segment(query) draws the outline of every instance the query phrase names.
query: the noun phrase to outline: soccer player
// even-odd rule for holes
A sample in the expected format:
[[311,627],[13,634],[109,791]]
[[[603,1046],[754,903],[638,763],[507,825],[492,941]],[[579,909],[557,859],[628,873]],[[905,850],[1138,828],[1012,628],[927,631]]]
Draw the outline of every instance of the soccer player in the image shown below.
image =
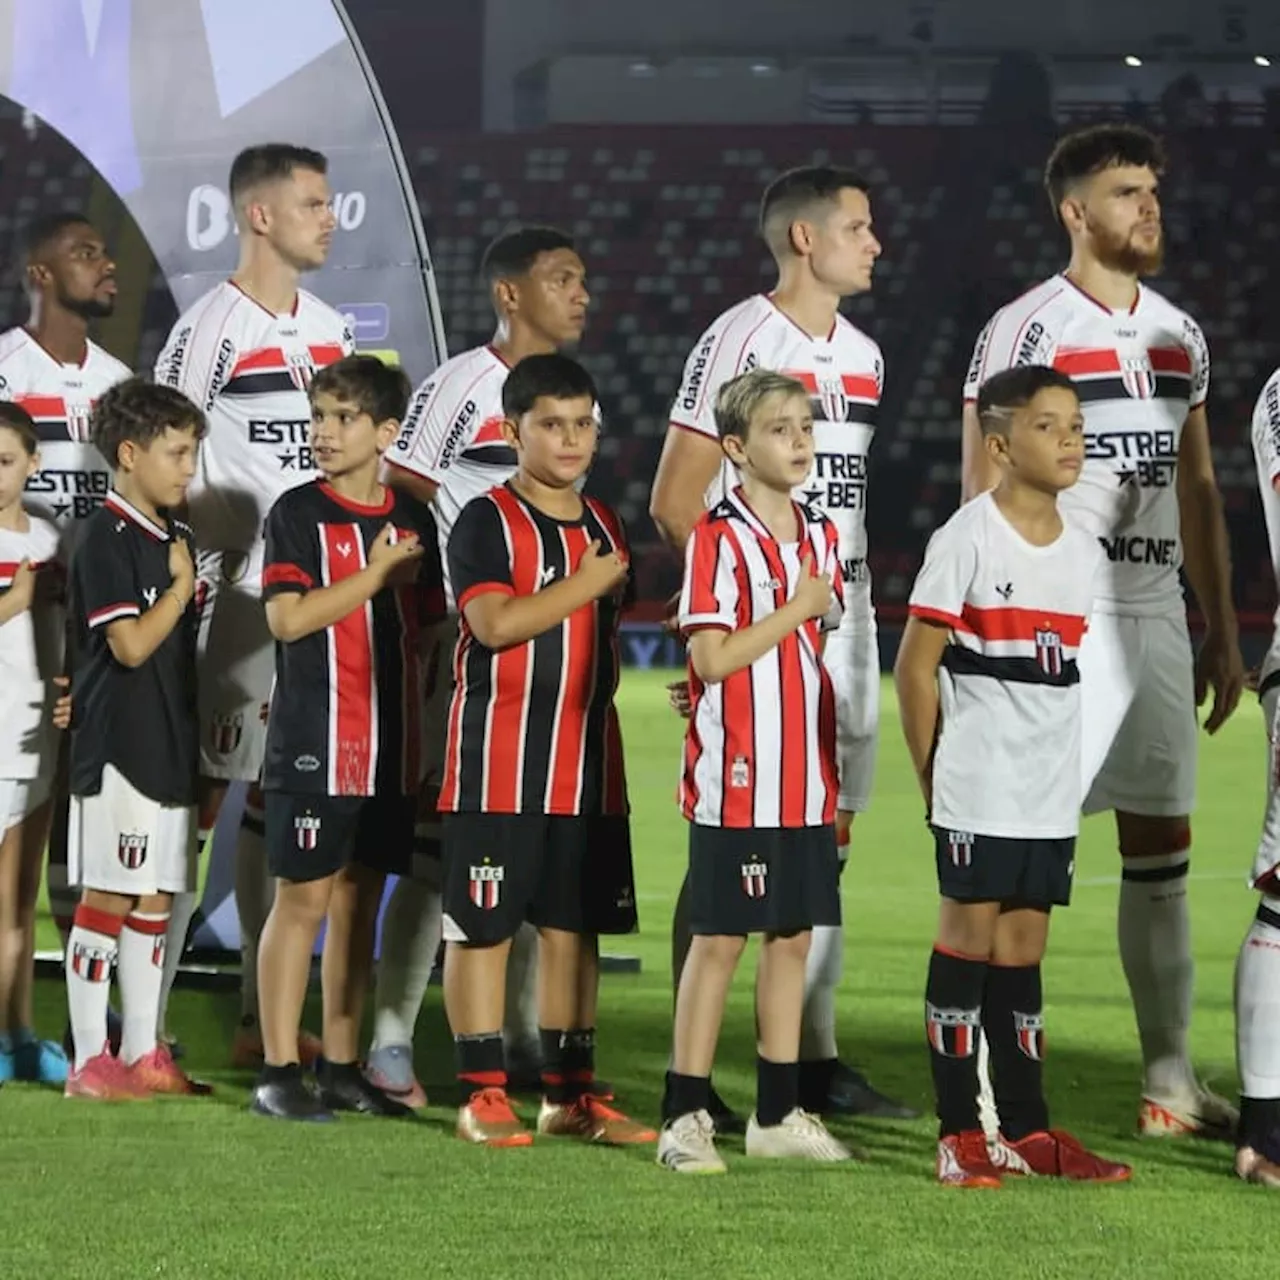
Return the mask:
[[[69,878],[83,889],[69,941],[66,976],[76,1061],[65,1085],[67,1096],[107,1099],[206,1091],[184,1077],[156,1033],[171,894],[194,891],[197,742],[195,677],[196,587],[190,529],[169,514],[184,504],[205,425],[201,411],[178,392],[134,378],[105,391],[93,413],[91,439],[113,468],[113,489],[87,523],[71,563],[74,720],[70,748]],[[107,1046],[108,985],[115,966],[124,1032],[118,1057]]]
[[[735,484],[732,465],[721,448],[713,411],[719,388],[740,373],[759,366],[793,376],[808,389],[814,424],[813,468],[796,487],[796,500],[825,510],[838,527],[846,606],[839,631],[829,638],[825,658],[835,686],[840,784],[835,832],[843,863],[854,815],[868,806],[874,772],[880,678],[879,655],[867,560],[865,523],[868,459],[883,382],[883,361],[877,344],[838,313],[841,299],[867,292],[881,247],[873,232],[867,181],[849,170],[821,166],[782,173],[764,192],[758,228],[778,267],[778,282],[772,293],[755,295],[721,315],[700,338],[687,362],[653,485],[650,512],[665,541],[680,554],[706,505]],[[843,934],[839,925],[819,924],[813,931],[806,977],[802,1041],[802,1103],[809,1110],[909,1119],[916,1113],[874,1090],[860,1073],[839,1061],[835,1032],[835,993],[843,968]],[[676,985],[689,943],[687,881],[678,900],[673,927],[673,974]],[[713,1091],[712,1109],[721,1130],[741,1124]]]
[[538,929],[538,1002],[543,1098],[537,1132],[612,1145],[653,1141],[657,1134],[610,1107],[594,1077],[599,934],[630,933],[637,924],[621,734],[613,701],[618,679],[617,630],[630,582],[627,541],[614,511],[578,490],[598,446],[597,395],[590,375],[569,357],[547,353],[522,359],[503,384],[504,437],[519,459],[515,477],[469,503],[456,519],[448,544],[450,578],[461,616],[441,794],[446,1005],[463,1096],[456,1131],[463,1140],[505,1148],[533,1141],[508,1100],[503,1038],[506,964],[511,940],[525,921]]
[[[1002,476],[995,489],[965,506],[932,536],[910,599],[909,618],[895,667],[901,720],[933,835],[942,908],[925,993],[925,1023],[940,1122],[936,1177],[944,1186],[999,1187],[1002,1172],[1105,1182],[1128,1180],[1130,1168],[1093,1156],[1065,1131],[1051,1130],[1042,1084],[1044,1041],[1041,969],[1051,908],[1069,902],[1082,795],[1080,679],[1077,657],[1101,576],[1102,554],[1091,534],[1062,519],[1057,498],[1079,480],[1085,455],[1083,415],[1071,379],[1049,367],[1034,366],[997,373],[979,389],[977,407],[986,450]],[[979,1027],[990,1045],[1000,1131],[991,1152],[979,1123],[977,1053]]]
[[[395,1096],[418,1106],[425,1099],[413,1072],[412,1037],[440,941],[440,875],[439,818],[435,811],[442,771],[447,710],[453,689],[452,663],[458,628],[457,607],[450,584],[444,548],[459,513],[470,501],[516,474],[516,453],[503,434],[502,386],[512,368],[528,355],[546,354],[579,342],[589,305],[584,266],[571,238],[555,228],[530,226],[504,233],[487,248],[480,266],[498,322],[491,342],[445,361],[415,392],[400,436],[389,455],[389,483],[433,507],[439,533],[449,617],[435,634],[438,657],[425,714],[428,762],[424,807],[412,877],[399,880],[385,912],[375,1000],[374,1036],[368,1064],[370,1078]],[[538,1082],[536,930],[526,925],[516,933],[508,961],[505,1042],[507,1070],[512,1086]]]
[[[273,671],[273,649],[261,602],[262,530],[267,513],[280,494],[315,475],[306,387],[314,373],[354,350],[342,316],[298,285],[301,275],[324,265],[335,226],[323,154],[302,147],[268,143],[241,151],[231,166],[229,185],[239,238],[239,264],[234,275],[201,298],[178,320],[156,364],[155,380],[183,391],[208,414],[209,431],[190,492],[190,516],[203,550],[198,574],[205,594],[200,625],[201,844],[212,828],[230,780],[251,784],[237,845],[234,887],[242,937],[241,1020],[230,1057],[240,1068],[261,1064],[263,1043],[258,1019],[257,950],[273,887],[267,872],[259,778],[265,741],[265,712]],[[196,898],[180,895],[175,901],[170,938],[173,966],[184,947]],[[305,1062],[313,1059],[320,1046],[314,1036],[304,1032],[299,1048]]]
[[[1146,1135],[1232,1134],[1235,1108],[1198,1084],[1189,1060],[1187,1042],[1193,982],[1187,886],[1196,772],[1196,708],[1211,686],[1215,697],[1204,728],[1215,733],[1238,703],[1244,678],[1230,589],[1229,548],[1210,448],[1205,403],[1209,378],[1209,356],[1200,326],[1141,281],[1161,266],[1163,250],[1158,182],[1165,165],[1157,139],[1136,127],[1104,125],[1067,135],[1048,160],[1045,181],[1050,201],[1072,244],[1069,267],[997,312],[979,337],[965,386],[963,496],[967,501],[993,486],[995,466],[982,441],[975,405],[978,388],[992,374],[1018,365],[1049,364],[1075,379],[1085,416],[1086,460],[1079,484],[1062,494],[1062,511],[1098,538],[1108,558],[1095,616],[1082,655],[1084,812],[1114,809],[1122,864],[1118,922],[1119,949],[1136,1016],[1145,1071],[1138,1129]],[[1179,579],[1183,566],[1205,620],[1206,634],[1194,662]]]
[[[80,213],[62,212],[35,219],[26,232],[22,279],[29,307],[28,323],[0,334],[0,391],[34,418],[39,441],[39,470],[27,481],[27,498],[33,511],[54,523],[62,536],[61,559],[66,564],[84,520],[104,501],[110,485],[110,469],[88,437],[93,402],[110,386],[130,376],[129,369],[88,337],[90,322],[111,316],[117,294],[116,267],[98,230]],[[32,837],[42,822],[51,833],[47,886],[51,911],[65,945],[78,897],[66,880],[66,761],[62,760],[45,797],[50,806],[31,815]],[[68,1065],[60,1046],[50,1041],[23,1041],[12,1066],[17,1078],[64,1084]],[[19,968],[19,983],[28,990],[35,958],[32,938]],[[24,878],[24,912],[34,911],[38,882]],[[112,1036],[118,1041],[118,1022]]]
[[692,703],[679,799],[689,826],[689,919],[693,936],[676,997],[671,1070],[667,1076],[657,1162],[678,1173],[719,1173],[726,1169],[714,1143],[710,1075],[728,990],[749,934],[763,934],[756,986],[757,1104],[746,1130],[747,1155],[841,1161],[852,1156],[801,1103],[799,1054],[806,961],[812,927],[840,924],[839,861],[832,828],[837,799],[834,689],[822,657],[823,633],[838,626],[844,596],[836,526],[816,509],[796,503],[791,494],[814,467],[814,427],[808,389],[798,381],[761,368],[725,382],[715,401],[715,417],[725,453],[741,480],[697,522],[687,545],[678,623],[687,641]]
[[[270,869],[279,882],[258,955],[265,1061],[250,1107],[259,1114],[295,1120],[330,1120],[334,1109],[397,1117],[410,1112],[363,1077],[356,1059],[364,997],[373,963],[374,931],[386,874],[404,875],[410,870],[415,812],[421,780],[422,634],[444,614],[434,523],[427,507],[380,482],[381,461],[400,429],[411,389],[405,374],[372,356],[351,356],[317,373],[311,385],[312,423],[309,444],[321,476],[280,496],[268,515],[262,580],[268,623],[276,642],[276,675],[271,701],[263,778]],[[322,970],[324,1021],[318,1097],[303,1077],[298,1038],[314,943],[327,917]]]
[[52,1082],[57,1074],[41,1069],[41,1059],[49,1052],[65,1073],[65,1059],[56,1045],[45,1051],[32,1029],[31,987],[36,898],[48,829],[49,804],[60,746],[52,728],[56,681],[62,679],[65,579],[59,552],[60,535],[53,523],[29,512],[23,505],[24,487],[40,466],[38,434],[29,413],[11,401],[0,401],[0,1082],[21,1077]]
[[[1241,1082],[1240,1117],[1236,1140],[1235,1172],[1244,1180],[1280,1189],[1280,615],[1278,611],[1272,643],[1260,669],[1258,690],[1268,734],[1267,805],[1251,877],[1252,885],[1261,895],[1255,916],[1242,945],[1237,964],[1235,988],[1237,1052]],[[1263,387],[1253,414],[1252,441],[1273,569],[1280,583],[1280,436],[1280,373],[1278,369]]]

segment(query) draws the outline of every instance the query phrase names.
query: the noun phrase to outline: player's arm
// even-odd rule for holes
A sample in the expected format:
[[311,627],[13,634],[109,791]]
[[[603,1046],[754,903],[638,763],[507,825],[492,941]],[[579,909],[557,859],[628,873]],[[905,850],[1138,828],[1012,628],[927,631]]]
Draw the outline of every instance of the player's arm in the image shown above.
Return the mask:
[[961,505],[995,487],[1000,477],[998,467],[985,448],[976,402],[966,401],[963,407],[961,448],[962,454],[961,493]]
[[[185,538],[175,537],[169,543],[169,565],[171,584],[145,612],[139,612],[136,605],[132,605],[132,613],[105,619],[107,643],[114,659],[124,667],[137,669],[149,660],[181,621],[194,596],[195,586],[194,567],[190,547]],[[92,628],[95,624],[95,612],[90,610],[89,623]],[[83,547],[78,558],[83,560],[85,552]],[[97,615],[101,620],[106,616],[100,611]],[[124,593],[117,593],[122,600]]]
[[450,430],[458,423],[459,415],[468,413],[468,403],[464,395],[461,405],[454,394],[447,403],[443,397],[458,379],[437,371],[420,384],[411,398],[395,443],[385,456],[383,469],[386,481],[398,490],[426,505],[433,504],[443,474],[452,464],[463,433]]
[[705,494],[720,467],[723,457],[719,438],[672,423],[668,427],[651,492],[649,511],[655,525],[666,543],[679,554],[683,552],[693,528],[705,510]]
[[17,566],[10,581],[4,585],[6,589],[0,597],[0,627],[30,609],[34,603],[36,570],[31,565],[28,559],[24,558]]
[[1202,705],[1209,687],[1214,690],[1213,704],[1204,728],[1214,733],[1234,711],[1244,687],[1244,670],[1238,642],[1238,626],[1232,598],[1230,548],[1220,491],[1213,464],[1206,410],[1203,403],[1190,411],[1184,426],[1179,451],[1176,481],[1186,575],[1205,620],[1206,633],[1196,664],[1196,705]]
[[932,805],[932,772],[940,719],[940,703],[937,674],[941,661],[949,640],[949,629],[946,623],[914,614],[908,618],[894,667],[894,679],[904,736],[927,807]]

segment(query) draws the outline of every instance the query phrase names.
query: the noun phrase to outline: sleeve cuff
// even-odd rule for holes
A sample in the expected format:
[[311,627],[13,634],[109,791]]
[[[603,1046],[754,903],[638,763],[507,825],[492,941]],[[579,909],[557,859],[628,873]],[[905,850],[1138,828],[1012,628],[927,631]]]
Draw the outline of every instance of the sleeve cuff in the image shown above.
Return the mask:
[[438,485],[442,483],[441,475],[433,469],[410,465],[407,460],[399,460],[387,458],[386,463],[392,471],[399,471],[412,476]]
[[264,594],[272,588],[305,592],[311,590],[315,584],[311,576],[298,566],[290,563],[278,562],[265,565],[261,577]]
[[678,623],[681,634],[688,635],[700,630],[711,629],[730,631],[734,630],[734,620],[726,618],[722,615],[701,615],[691,614],[679,619]]
[[967,629],[961,617],[943,610],[923,605],[910,604],[908,610],[910,616],[956,629]]
[[698,424],[674,419],[669,419],[669,426],[709,439],[719,441],[718,433],[709,430]]
[[135,618],[140,616],[140,610],[136,603],[128,602],[121,602],[102,607],[89,613],[88,618],[88,625],[91,630],[107,625],[114,621],[126,618]]
[[457,598],[457,607],[460,614],[468,603],[479,596],[489,594],[498,594],[509,597],[515,594],[514,588],[508,583],[494,582],[480,582],[469,587]]

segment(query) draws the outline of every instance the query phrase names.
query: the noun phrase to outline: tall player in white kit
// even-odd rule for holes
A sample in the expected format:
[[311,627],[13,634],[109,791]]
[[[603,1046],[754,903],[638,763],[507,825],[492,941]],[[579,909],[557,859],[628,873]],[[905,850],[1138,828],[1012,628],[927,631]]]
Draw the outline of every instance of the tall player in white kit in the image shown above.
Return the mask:
[[[582,336],[589,301],[584,266],[571,238],[555,228],[530,226],[506,232],[487,247],[480,266],[498,321],[492,341],[443,362],[414,393],[399,439],[387,456],[389,483],[432,506],[439,534],[449,618],[439,627],[436,668],[428,697],[425,720],[429,743],[423,813],[433,814],[442,776],[447,713],[452,690],[452,658],[457,636],[457,615],[444,551],[455,520],[466,503],[510,479],[516,473],[516,453],[504,440],[501,390],[511,368],[525,357],[575,346]],[[423,818],[415,841],[414,876],[398,881],[384,918],[369,1072],[373,1083],[413,1106],[424,1098],[413,1072],[412,1037],[441,937],[440,824]],[[504,1035],[508,1075],[515,1088],[539,1083],[536,984],[536,930],[526,925],[514,938],[509,964]]]
[[[32,511],[51,521],[59,529],[62,563],[67,564],[79,525],[103,502],[110,485],[110,469],[89,438],[89,415],[94,402],[110,386],[130,376],[130,369],[88,337],[89,324],[113,314],[117,290],[116,267],[99,232],[79,213],[58,213],[34,220],[25,236],[24,286],[30,309],[28,324],[0,333],[0,397],[17,403],[31,415],[39,436],[40,470],[26,482],[26,501]],[[48,877],[49,906],[65,942],[80,893],[66,884],[66,771],[60,768],[46,820],[52,823]],[[38,1042],[15,1059],[16,1074],[61,1084],[66,1076],[66,1058],[52,1042]],[[34,956],[24,955],[18,972],[29,983]]]
[[[996,482],[982,449],[974,399],[981,383],[995,372],[1020,364],[1050,364],[1075,380],[1085,416],[1086,462],[1080,482],[1060,498],[1063,512],[1099,538],[1107,557],[1100,600],[1081,654],[1085,812],[1115,810],[1122,866],[1118,918],[1119,952],[1134,1006],[1145,1070],[1138,1129],[1148,1135],[1230,1134],[1236,1119],[1234,1108],[1198,1084],[1187,1051],[1194,972],[1186,891],[1196,779],[1197,709],[1211,686],[1215,697],[1204,728],[1213,734],[1234,710],[1243,686],[1225,522],[1213,465],[1205,405],[1209,378],[1208,350],[1197,322],[1140,281],[1160,267],[1164,250],[1157,184],[1165,160],[1158,140],[1137,127],[1103,125],[1061,139],[1047,163],[1046,184],[1051,204],[1071,239],[1069,267],[997,312],[978,339],[965,387],[963,441],[965,501]],[[1205,639],[1193,659],[1178,568],[1184,569],[1205,621]]]
[[[355,349],[340,313],[298,286],[301,275],[324,265],[336,223],[330,204],[326,157],[313,149],[269,143],[242,150],[231,166],[229,188],[239,236],[239,264],[232,278],[211,290],[178,319],[156,363],[156,380],[181,390],[206,413],[209,428],[188,497],[190,520],[201,548],[198,575],[204,595],[199,634],[201,830],[211,830],[230,780],[253,783],[239,835],[234,875],[242,938],[242,1018],[231,1053],[236,1066],[260,1066],[262,1050],[257,1007],[257,943],[274,894],[267,870],[258,781],[265,743],[265,712],[274,673],[274,651],[261,598],[264,519],[281,493],[315,477],[309,442],[311,415],[306,389],[314,372]],[[167,953],[180,956],[195,905],[195,895],[175,895]],[[299,1044],[304,1063],[312,1060],[320,1048],[314,1036]]]
[[[772,293],[753,296],[721,315],[699,340],[687,362],[674,405],[651,496],[650,513],[667,543],[682,555],[691,530],[708,504],[735,483],[719,442],[712,408],[721,385],[756,366],[783,373],[802,383],[810,393],[816,450],[813,470],[794,496],[826,513],[837,526],[846,605],[840,628],[827,639],[824,657],[835,687],[840,781],[836,830],[843,860],[854,814],[867,808],[874,770],[880,679],[878,647],[867,560],[865,523],[867,463],[883,381],[883,361],[877,344],[838,313],[841,299],[869,290],[880,245],[872,231],[867,182],[849,170],[820,166],[792,170],[778,177],[763,194],[759,230],[779,268],[778,284]],[[801,1048],[801,1105],[805,1110],[909,1118],[916,1113],[876,1092],[861,1075],[839,1061],[835,1036],[835,990],[842,972],[843,936],[840,926],[814,928],[808,959]],[[673,970],[676,983],[689,945],[687,883],[682,889],[673,926]],[[721,1133],[732,1120],[722,1109],[714,1118]]]

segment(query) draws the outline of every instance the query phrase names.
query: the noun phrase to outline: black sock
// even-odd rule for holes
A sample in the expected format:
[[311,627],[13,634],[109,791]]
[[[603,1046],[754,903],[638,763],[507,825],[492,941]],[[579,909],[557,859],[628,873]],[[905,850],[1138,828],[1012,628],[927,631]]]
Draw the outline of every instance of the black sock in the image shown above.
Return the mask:
[[569,1042],[570,1032],[557,1029],[539,1028],[539,1036],[541,1063],[541,1078],[543,1093],[549,1102],[560,1104],[572,1101],[577,1092],[570,1082],[568,1059],[570,1055]]
[[336,1082],[359,1077],[360,1073],[359,1065],[356,1061],[344,1062],[337,1062],[327,1058],[323,1060],[322,1071],[324,1075],[329,1081]]
[[591,1092],[594,1084],[595,1074],[595,1028],[579,1028],[566,1033],[563,1061],[568,1084],[574,1088],[575,1096]]
[[1280,1099],[1270,1098],[1261,1099],[1241,1095],[1237,1136],[1237,1147],[1247,1146],[1257,1149],[1271,1149],[1280,1134]]
[[1040,965],[1012,967],[992,965],[988,967],[983,1002],[982,1023],[988,1042],[994,1091],[1002,1135],[1013,1141],[1048,1128],[1048,1111],[1042,1083],[1044,1045],[1042,984]]
[[666,1074],[662,1117],[665,1122],[696,1111],[709,1109],[710,1095],[710,1077],[684,1075],[669,1070]]
[[265,1085],[276,1083],[282,1083],[292,1080],[302,1080],[302,1069],[300,1063],[294,1062],[281,1065],[272,1065],[264,1063],[259,1075],[259,1083]]
[[931,955],[926,990],[926,1026],[941,1137],[979,1129],[977,1098],[978,1082],[976,1053],[987,961],[962,957],[935,949]]
[[757,1123],[763,1127],[775,1126],[798,1105],[799,1077],[799,1064],[795,1062],[774,1062],[757,1055],[757,1098],[756,1113]]
[[488,1088],[505,1088],[507,1082],[503,1040],[500,1032],[469,1035],[455,1035],[455,1051],[457,1067],[457,1077],[464,1095],[468,1096],[478,1090]]
[[803,1060],[799,1063],[800,1103],[807,1111],[818,1112],[825,1110],[831,1086],[838,1064],[838,1058]]

